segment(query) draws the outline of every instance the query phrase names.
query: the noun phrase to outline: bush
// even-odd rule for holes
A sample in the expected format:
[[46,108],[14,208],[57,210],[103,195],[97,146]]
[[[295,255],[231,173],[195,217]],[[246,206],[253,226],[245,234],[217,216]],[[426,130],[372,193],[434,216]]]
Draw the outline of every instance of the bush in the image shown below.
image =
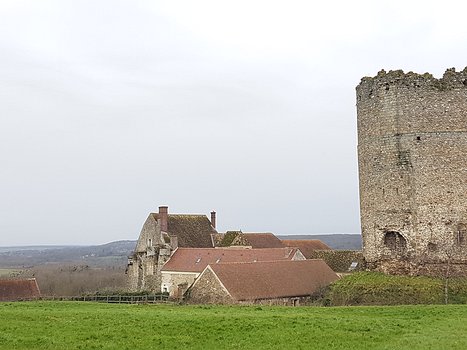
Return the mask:
[[[331,285],[324,300],[328,300],[330,305],[392,305],[415,304],[440,304],[444,303],[444,285],[445,281],[443,279],[420,276],[415,277],[407,276],[399,276],[387,275],[375,272],[357,272],[342,278]],[[467,303],[467,279],[455,278],[449,280],[448,303]]]

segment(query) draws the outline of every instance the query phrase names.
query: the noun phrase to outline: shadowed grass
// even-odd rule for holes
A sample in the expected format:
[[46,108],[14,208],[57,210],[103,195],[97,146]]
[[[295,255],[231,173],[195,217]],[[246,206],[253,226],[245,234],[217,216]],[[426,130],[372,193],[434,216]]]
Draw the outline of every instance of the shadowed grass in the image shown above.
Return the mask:
[[344,307],[328,308],[306,307],[297,308],[273,307],[138,305],[122,305],[69,302],[31,302],[27,303],[0,303],[0,349],[163,349],[167,348],[218,349],[281,349],[285,348],[310,349],[467,349],[467,306],[408,306],[386,307]]

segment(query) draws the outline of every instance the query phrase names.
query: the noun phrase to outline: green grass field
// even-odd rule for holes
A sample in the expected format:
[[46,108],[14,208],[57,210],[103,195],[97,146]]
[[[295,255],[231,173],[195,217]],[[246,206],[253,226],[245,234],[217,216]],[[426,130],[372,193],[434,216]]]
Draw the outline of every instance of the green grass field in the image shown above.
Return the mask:
[[467,349],[467,305],[363,307],[301,307],[297,308],[277,307],[254,307],[153,305],[126,305],[68,302],[26,302],[22,303],[0,303],[0,349],[242,349],[425,349]]

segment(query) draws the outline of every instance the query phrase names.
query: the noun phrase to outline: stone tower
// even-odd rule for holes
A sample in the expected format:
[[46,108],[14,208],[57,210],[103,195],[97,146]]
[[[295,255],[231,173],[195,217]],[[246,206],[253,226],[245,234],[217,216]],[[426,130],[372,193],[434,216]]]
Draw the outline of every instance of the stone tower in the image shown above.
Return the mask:
[[448,264],[451,271],[467,276],[467,67],[461,73],[449,68],[440,80],[427,73],[422,75],[400,71],[380,72],[373,78],[364,77],[357,87],[358,147],[361,220],[364,257],[369,267],[391,273],[442,274]]

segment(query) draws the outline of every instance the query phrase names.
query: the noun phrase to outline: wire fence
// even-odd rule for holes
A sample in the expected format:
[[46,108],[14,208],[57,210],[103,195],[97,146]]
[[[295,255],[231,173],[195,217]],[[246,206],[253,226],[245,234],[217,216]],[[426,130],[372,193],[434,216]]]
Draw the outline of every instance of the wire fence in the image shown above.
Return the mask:
[[130,304],[144,304],[167,303],[169,299],[168,295],[162,294],[158,294],[154,295],[100,295],[78,296],[64,296],[60,297],[54,296],[42,296],[39,300],[66,301],[73,301],[96,302],[107,303]]

